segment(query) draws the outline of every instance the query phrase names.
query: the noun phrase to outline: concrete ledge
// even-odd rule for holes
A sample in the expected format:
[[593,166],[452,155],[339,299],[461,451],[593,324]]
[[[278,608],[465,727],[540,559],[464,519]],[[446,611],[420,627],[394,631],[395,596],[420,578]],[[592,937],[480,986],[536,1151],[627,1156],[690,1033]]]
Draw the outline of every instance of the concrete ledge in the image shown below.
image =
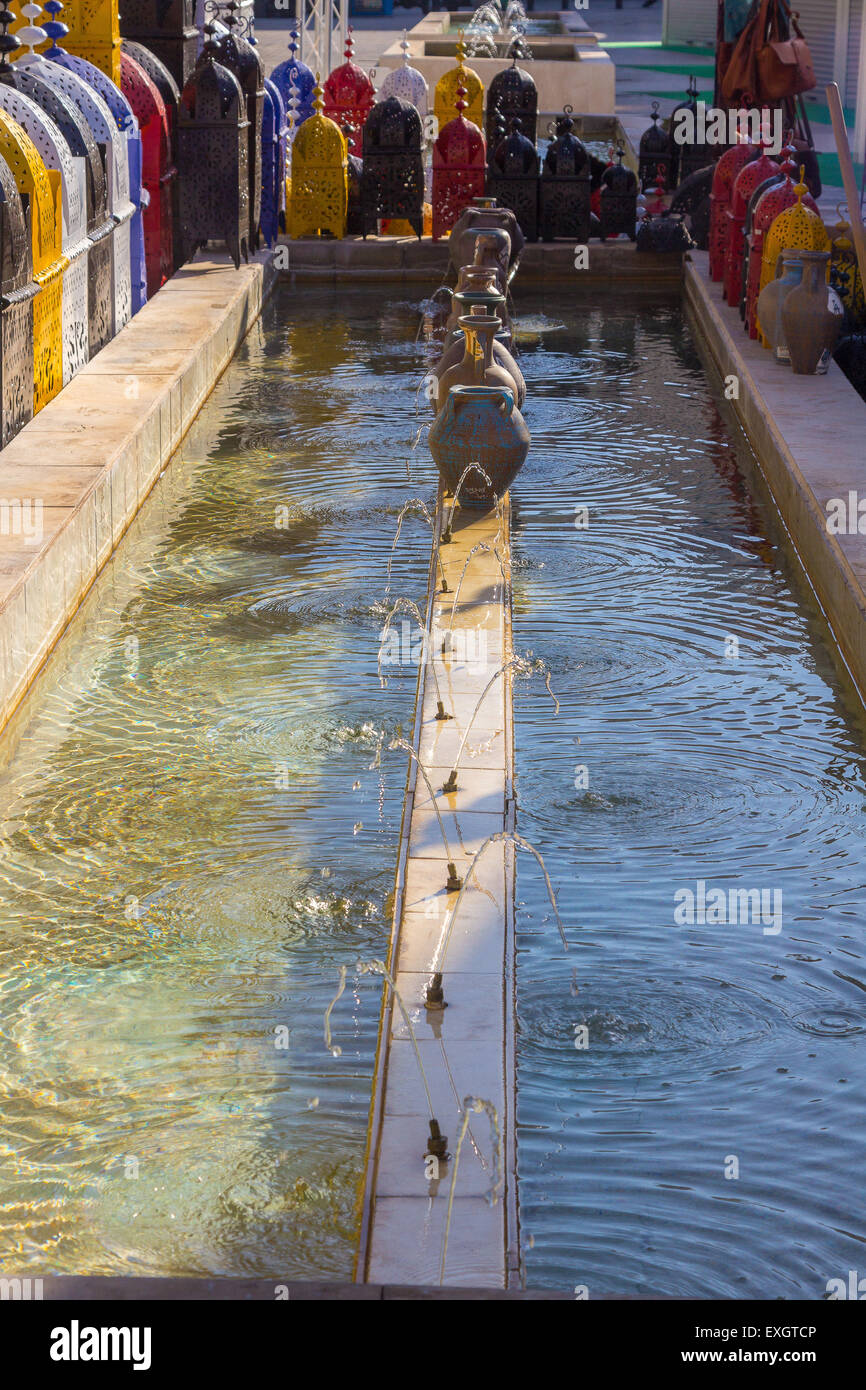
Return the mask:
[[0,454],[0,730],[6,724],[211,391],[256,318],[275,278],[267,251],[236,271],[227,256],[201,257],[182,269]]
[[[431,293],[437,273],[443,279],[448,266],[448,240],[433,242],[430,237],[367,237],[349,237],[338,241],[309,238],[282,242],[288,253],[288,266],[280,272],[291,280],[324,283],[360,282],[424,284]],[[601,284],[613,288],[621,284],[630,289],[671,289],[682,284],[683,256],[640,253],[630,241],[601,242],[593,239],[589,244],[589,268],[578,272],[574,267],[575,244],[566,241],[528,243],[521,256],[519,283],[567,285],[571,288],[587,284]]]
[[[332,1283],[282,1280],[276,1274],[272,1279],[240,1278],[180,1278],[141,1276],[47,1276],[42,1280],[41,1295],[45,1302],[103,1301],[107,1302],[180,1301],[277,1301],[388,1301],[393,1300],[574,1301],[571,1291],[443,1287]],[[37,1282],[24,1274],[21,1301],[39,1301],[34,1286]],[[24,1292],[29,1278],[29,1292]]]
[[707,252],[693,252],[685,272],[686,298],[699,333],[723,378],[734,374],[739,379],[739,398],[732,402],[751,443],[785,525],[833,629],[836,641],[862,696],[866,694],[866,535],[836,535],[828,533],[826,503],[832,498],[847,498],[850,490],[866,498],[866,405],[833,362],[827,376],[798,376],[745,334],[738,311],[723,304],[720,286],[710,282]]

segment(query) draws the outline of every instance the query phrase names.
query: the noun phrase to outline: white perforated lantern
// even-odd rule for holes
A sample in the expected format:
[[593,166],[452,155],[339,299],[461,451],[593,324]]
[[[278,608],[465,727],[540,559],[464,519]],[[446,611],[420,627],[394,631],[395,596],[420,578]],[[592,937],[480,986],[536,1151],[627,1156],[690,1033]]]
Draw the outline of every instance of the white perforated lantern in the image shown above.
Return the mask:
[[383,82],[378,95],[379,99],[395,97],[414,105],[422,117],[428,113],[428,85],[421,72],[409,64],[410,46],[404,29],[401,45],[403,55],[401,65],[388,73]]

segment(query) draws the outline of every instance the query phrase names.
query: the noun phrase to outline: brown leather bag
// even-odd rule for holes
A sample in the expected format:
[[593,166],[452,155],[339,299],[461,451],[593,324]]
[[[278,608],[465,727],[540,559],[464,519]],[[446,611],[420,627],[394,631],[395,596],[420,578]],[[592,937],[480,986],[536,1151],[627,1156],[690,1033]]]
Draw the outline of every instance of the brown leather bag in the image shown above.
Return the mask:
[[[770,0],[772,12],[767,14],[768,26],[761,32],[765,41],[758,49],[756,58],[759,94],[762,101],[778,101],[813,89],[817,85],[811,53],[797,21],[798,15],[791,12],[785,0]],[[781,10],[789,21],[789,38],[782,38]]]

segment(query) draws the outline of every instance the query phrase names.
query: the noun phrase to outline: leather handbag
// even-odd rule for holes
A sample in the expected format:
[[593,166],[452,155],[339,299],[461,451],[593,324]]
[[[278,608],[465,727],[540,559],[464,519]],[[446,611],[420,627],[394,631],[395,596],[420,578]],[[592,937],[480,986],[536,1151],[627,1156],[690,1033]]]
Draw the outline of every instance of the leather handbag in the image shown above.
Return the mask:
[[[785,0],[769,0],[767,19],[768,23],[762,32],[763,42],[757,53],[758,88],[761,100],[775,101],[796,96],[815,87],[816,80],[811,53],[799,27],[797,14],[791,12]],[[786,27],[789,37],[783,38],[782,16],[789,21]]]

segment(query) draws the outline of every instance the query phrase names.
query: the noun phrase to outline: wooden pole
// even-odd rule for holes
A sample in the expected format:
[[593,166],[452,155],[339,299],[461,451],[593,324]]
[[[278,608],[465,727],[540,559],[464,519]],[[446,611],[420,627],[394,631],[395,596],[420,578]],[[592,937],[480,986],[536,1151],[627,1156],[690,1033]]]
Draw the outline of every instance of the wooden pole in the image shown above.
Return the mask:
[[848,209],[852,235],[862,281],[866,286],[866,233],[860,213],[860,202],[839,89],[835,82],[826,86],[826,96],[831,117]]

